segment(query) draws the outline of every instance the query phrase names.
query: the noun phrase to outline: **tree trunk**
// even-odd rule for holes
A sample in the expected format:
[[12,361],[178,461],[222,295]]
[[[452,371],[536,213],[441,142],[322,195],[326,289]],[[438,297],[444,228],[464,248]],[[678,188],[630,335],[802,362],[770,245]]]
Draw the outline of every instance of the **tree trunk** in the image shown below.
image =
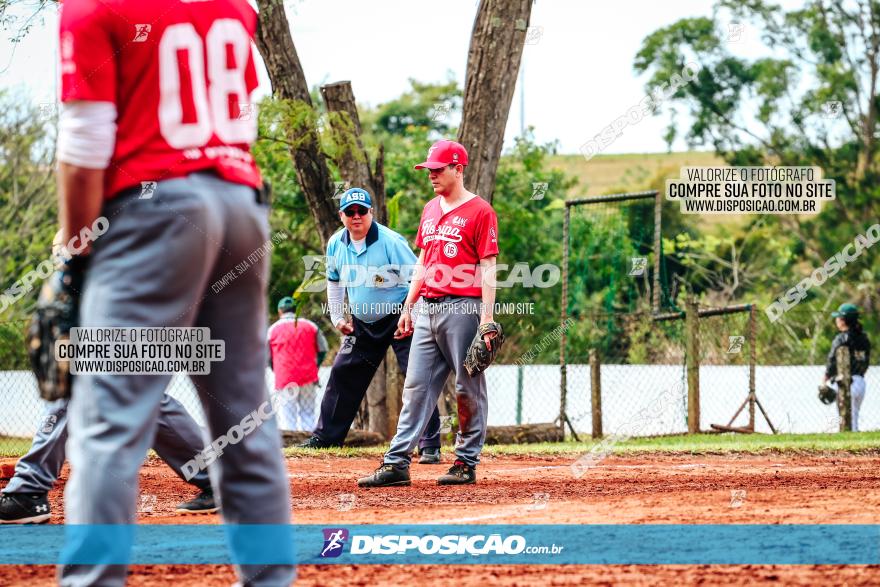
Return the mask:
[[491,203],[494,190],[494,181],[503,144],[504,133],[515,88],[533,0],[481,0],[474,24],[468,56],[462,116],[458,139],[468,151],[469,163],[465,172],[465,187]]
[[[345,446],[353,447],[374,446],[383,444],[385,440],[383,436],[374,432],[354,428],[349,431],[344,441]],[[281,431],[283,447],[290,447],[295,446],[305,441],[311,436],[311,432],[299,431]],[[2,463],[0,463],[0,480],[3,479],[2,475],[4,471]]]
[[[334,158],[343,180],[351,186],[366,189],[372,195],[374,220],[387,225],[387,210],[384,191],[383,151],[380,147],[375,166],[372,170],[361,137],[361,126],[352,87],[348,80],[321,86],[321,92],[329,114],[329,126],[337,149]],[[386,356],[371,382],[366,395],[368,429],[390,439],[396,430],[397,415],[399,411],[390,410],[389,393],[390,389],[387,385],[388,360]]]
[[344,181],[352,187],[359,187],[368,190],[373,198],[374,218],[382,224],[387,224],[387,209],[385,204],[383,159],[385,151],[380,147],[374,169],[371,169],[368,154],[364,148],[361,136],[361,126],[352,87],[348,80],[322,86],[321,91],[327,110],[336,115],[330,117],[330,126],[339,151],[334,158]]
[[384,360],[379,366],[366,392],[366,399],[368,423],[368,430],[380,434],[383,438],[390,439],[387,435],[389,427],[389,416],[387,408],[386,395],[387,391],[386,382],[386,363]]
[[562,442],[564,438],[563,429],[554,423],[533,424],[510,426],[492,426],[487,428],[486,444],[490,445],[499,444],[517,444],[551,442]]
[[369,430],[369,416],[367,408],[367,401],[361,403],[350,430]]
[[[258,48],[265,62],[275,96],[279,98],[312,107],[308,86],[292,39],[282,0],[258,0],[259,16],[256,38]],[[317,130],[311,123],[301,123],[297,128],[285,125],[288,129],[288,140],[291,144],[290,151],[296,170],[297,176],[324,245],[339,227],[337,207],[332,199],[333,189],[330,172],[320,148]]]
[[402,408],[402,396],[404,377],[399,367],[393,350],[390,347],[386,353],[384,362],[386,377],[386,398],[387,420],[387,438],[391,440],[396,432],[399,419],[399,415]]

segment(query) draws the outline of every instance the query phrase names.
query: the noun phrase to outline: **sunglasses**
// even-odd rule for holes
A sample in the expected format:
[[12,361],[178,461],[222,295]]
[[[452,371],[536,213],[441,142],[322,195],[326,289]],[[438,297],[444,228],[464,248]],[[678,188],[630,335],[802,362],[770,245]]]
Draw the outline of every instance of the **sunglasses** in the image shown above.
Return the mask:
[[350,218],[357,214],[361,216],[365,216],[369,213],[369,209],[359,206],[351,206],[342,210],[346,216]]

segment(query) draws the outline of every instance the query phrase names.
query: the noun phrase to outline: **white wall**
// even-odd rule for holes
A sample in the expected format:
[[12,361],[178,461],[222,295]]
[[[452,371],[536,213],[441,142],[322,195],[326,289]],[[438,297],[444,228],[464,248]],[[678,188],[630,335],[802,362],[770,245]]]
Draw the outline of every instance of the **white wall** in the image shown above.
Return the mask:
[[[686,432],[686,386],[682,365],[604,365],[602,369],[603,419],[604,432],[642,436]],[[757,394],[777,429],[783,432],[829,432],[836,429],[836,407],[822,405],[817,398],[817,388],[823,372],[822,366],[758,366],[756,373]],[[741,366],[702,366],[701,371],[701,427],[707,430],[712,423],[726,424],[748,394],[748,370]],[[33,375],[26,371],[2,371],[0,377],[3,392],[0,407],[0,436],[31,436],[40,419],[43,403],[39,400]],[[530,365],[523,367],[522,423],[553,422],[559,413],[560,371],[557,365]],[[516,424],[517,365],[495,365],[488,370],[490,425]],[[587,432],[591,430],[589,368],[585,365],[568,365],[568,415],[577,430]],[[880,430],[880,369],[872,368],[867,373],[867,395],[861,410],[860,425],[861,430]],[[168,391],[186,406],[201,425],[205,422],[193,387],[186,376],[174,375]],[[322,389],[329,375],[329,367],[319,370]],[[770,432],[758,412],[758,431]],[[744,412],[735,423],[744,425],[748,414]],[[266,370],[267,387],[272,385],[272,373]]]

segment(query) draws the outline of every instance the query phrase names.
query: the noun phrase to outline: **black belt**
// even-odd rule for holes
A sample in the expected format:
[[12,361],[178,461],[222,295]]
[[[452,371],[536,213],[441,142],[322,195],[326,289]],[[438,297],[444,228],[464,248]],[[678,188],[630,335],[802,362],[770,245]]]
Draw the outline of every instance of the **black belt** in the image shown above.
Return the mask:
[[481,299],[476,297],[472,296],[444,295],[446,296],[435,297],[433,298],[423,297],[424,301],[431,304],[437,304],[444,303],[460,299]]

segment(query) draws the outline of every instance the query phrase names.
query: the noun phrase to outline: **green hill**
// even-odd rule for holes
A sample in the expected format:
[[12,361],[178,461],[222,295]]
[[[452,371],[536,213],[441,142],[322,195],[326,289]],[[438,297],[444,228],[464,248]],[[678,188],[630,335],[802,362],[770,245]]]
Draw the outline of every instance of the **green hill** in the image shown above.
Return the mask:
[[599,155],[588,161],[582,155],[558,155],[549,158],[550,166],[578,179],[579,184],[568,192],[568,197],[596,195],[620,191],[637,191],[651,188],[652,183],[661,173],[667,177],[678,177],[681,166],[719,166],[725,164],[718,156],[711,152],[685,152],[633,154]]
[[[688,152],[599,155],[588,161],[582,155],[557,155],[548,158],[550,167],[558,169],[578,180],[577,184],[567,191],[566,198],[592,196],[613,193],[639,191],[650,189],[663,189],[666,178],[680,178],[680,168],[684,166],[726,166],[725,162],[713,152],[692,151]],[[746,215],[718,215],[699,216],[701,229],[707,234],[715,234],[722,227],[735,230],[746,226],[752,216]]]

